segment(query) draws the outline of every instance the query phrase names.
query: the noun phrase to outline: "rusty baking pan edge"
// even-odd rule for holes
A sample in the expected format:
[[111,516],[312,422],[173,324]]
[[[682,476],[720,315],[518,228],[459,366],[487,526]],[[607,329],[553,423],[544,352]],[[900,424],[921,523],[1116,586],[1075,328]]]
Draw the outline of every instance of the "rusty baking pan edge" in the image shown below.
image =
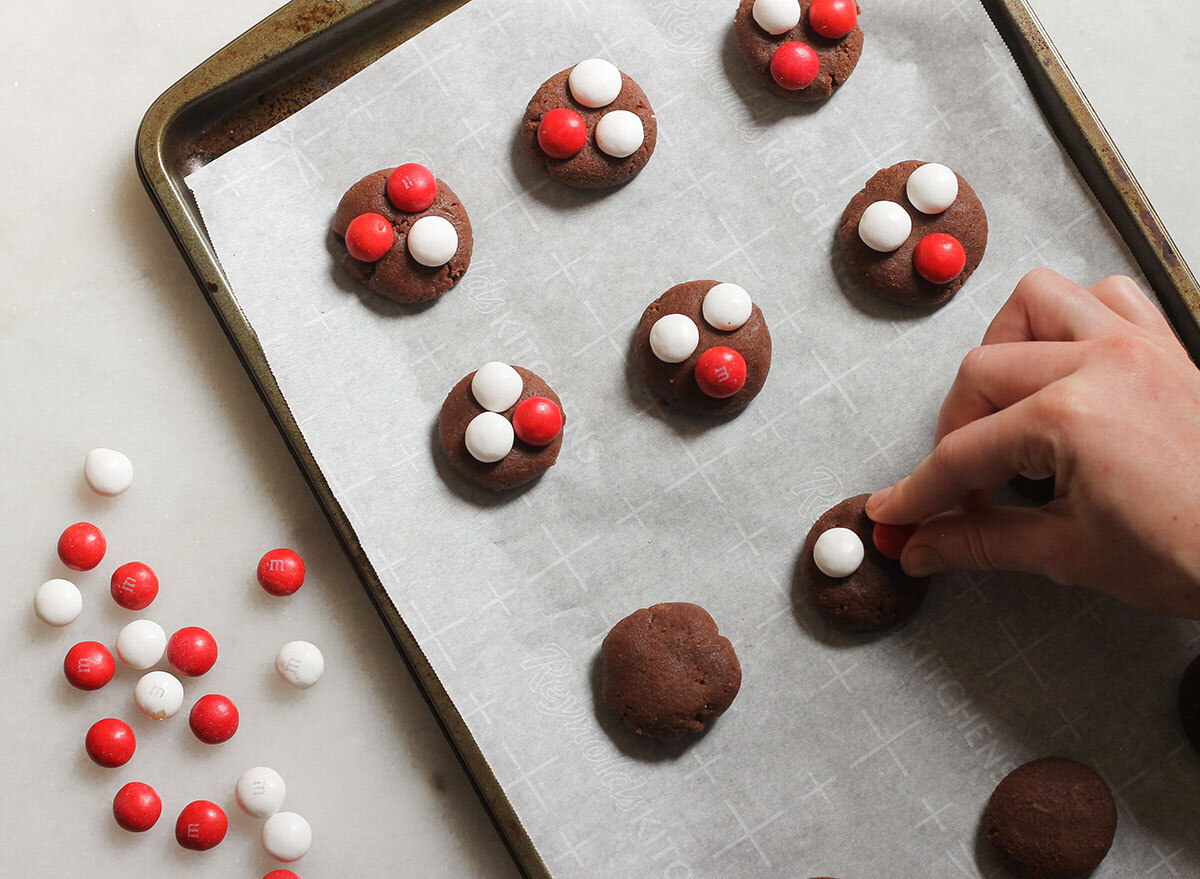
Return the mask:
[[[375,573],[345,515],[298,428],[254,332],[236,304],[183,176],[291,114],[468,0],[294,0],[228,44],[165,91],[147,111],[137,134],[136,159],[141,179],[335,531],[400,652],[518,865],[528,877],[549,877],[549,873],[468,728]],[[981,0],[1059,139],[1132,252],[1194,357],[1200,356],[1200,290],[1148,200],[1024,0]]]
[[[293,52],[306,50],[305,44],[372,9],[402,16],[410,9],[433,16],[414,20],[392,30],[407,34],[394,45],[461,5],[464,0],[428,3],[351,0],[341,3],[315,3],[310,0],[294,0],[228,44],[168,89],[148,110],[137,133],[136,160],[141,180],[302,471],[400,653],[522,874],[535,879],[550,875],[491,768],[401,615],[383,588],[347,518],[311,452],[272,373],[256,334],[235,302],[192,199],[183,182],[184,166],[168,167],[168,150],[196,140],[198,132],[178,129],[185,112],[223,88],[230,89],[238,79],[254,73],[268,59],[277,62]],[[383,54],[377,40],[367,41],[361,55],[346,57],[338,76],[322,81],[316,76],[309,85],[312,100]],[[253,128],[262,120],[252,118],[248,124]],[[209,160],[220,152],[210,151]]]

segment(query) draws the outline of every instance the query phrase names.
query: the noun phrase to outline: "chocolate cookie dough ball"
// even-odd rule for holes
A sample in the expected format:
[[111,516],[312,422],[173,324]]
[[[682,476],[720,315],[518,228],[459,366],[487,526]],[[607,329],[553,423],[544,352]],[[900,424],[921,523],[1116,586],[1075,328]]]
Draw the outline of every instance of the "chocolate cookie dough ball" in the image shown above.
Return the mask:
[[851,75],[862,53],[863,33],[857,22],[860,9],[854,0],[741,0],[733,24],[735,40],[750,69],[772,94],[790,101],[809,102],[829,98]]
[[687,414],[722,415],[735,413],[746,407],[763,386],[771,365],[771,337],[761,311],[744,289],[735,284],[706,280],[686,282],[672,287],[646,308],[634,335],[634,357],[649,388],[674,409]]
[[522,125],[522,134],[526,148],[534,162],[556,181],[578,189],[599,189],[620,186],[635,177],[649,161],[656,145],[657,121],[646,95],[634,80],[603,59],[588,59],[553,76],[540,87],[528,104]]
[[530,370],[498,362],[490,362],[464,378],[450,391],[440,411],[438,429],[440,445],[451,466],[471,482],[493,491],[512,489],[533,480],[555,464],[562,442],[562,431],[565,418],[560,399],[544,380]]
[[980,264],[986,248],[988,231],[986,214],[978,197],[964,178],[942,164],[904,161],[876,173],[846,207],[836,234],[850,274],[874,293],[905,305],[928,306],[944,302],[956,293]]
[[1076,761],[1055,757],[1047,757],[1021,765],[1002,780],[991,796],[984,819],[986,836],[1012,866],[1028,879],[1084,879],[1099,865],[1111,848],[1117,825],[1117,810],[1108,786],[1094,770]]
[[823,514],[811,528],[802,551],[801,574],[809,600],[820,615],[833,627],[847,632],[869,632],[890,628],[911,616],[924,600],[927,590],[927,580],[911,578],[902,570],[898,558],[905,538],[895,539],[896,532],[905,530],[894,526],[878,525],[868,518],[865,509],[868,493],[844,500]]
[[371,173],[348,190],[337,207],[331,231],[344,270],[369,289],[400,303],[417,303],[437,298],[452,288],[468,270],[473,247],[472,229],[466,210],[451,188],[421,165],[412,163]]
[[716,623],[704,609],[692,603],[663,603],[639,610],[617,623],[605,638],[601,648],[603,705],[635,733],[655,740],[674,741],[687,733],[700,732],[709,721],[723,713],[737,696],[741,681],[741,667],[730,641],[719,634]]

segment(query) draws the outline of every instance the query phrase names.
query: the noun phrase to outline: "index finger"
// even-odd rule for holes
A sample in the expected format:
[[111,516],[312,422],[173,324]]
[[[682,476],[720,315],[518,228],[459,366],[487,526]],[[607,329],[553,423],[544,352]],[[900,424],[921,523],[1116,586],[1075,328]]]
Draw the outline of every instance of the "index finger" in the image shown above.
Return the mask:
[[1011,342],[1036,341],[1062,342],[1102,338],[1126,330],[1129,324],[1101,302],[1091,292],[1048,269],[1037,269],[1025,275],[993,319],[982,340],[983,345]]

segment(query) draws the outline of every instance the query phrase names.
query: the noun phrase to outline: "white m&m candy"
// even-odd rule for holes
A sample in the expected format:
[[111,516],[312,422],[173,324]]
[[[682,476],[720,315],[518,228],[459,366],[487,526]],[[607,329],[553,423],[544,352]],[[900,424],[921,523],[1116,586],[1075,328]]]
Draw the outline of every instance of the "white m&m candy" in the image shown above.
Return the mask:
[[286,792],[286,786],[280,774],[271,768],[259,766],[248,770],[239,777],[235,787],[235,798],[240,808],[248,815],[255,818],[265,818],[279,811],[283,804]]
[[706,293],[702,306],[702,313],[705,321],[718,330],[729,331],[738,329],[748,320],[752,312],[752,302],[747,292],[738,285],[730,283],[718,283]]
[[856,571],[863,561],[865,552],[863,542],[854,531],[843,527],[837,527],[826,530],[818,537],[813,548],[814,561],[819,569],[829,577],[838,578],[848,577]]
[[119,631],[116,641],[116,649],[119,657],[125,664],[137,669],[147,669],[158,663],[162,658],[166,648],[168,639],[162,627],[154,621],[147,619],[138,619],[129,623]]
[[303,857],[311,847],[312,839],[311,825],[301,816],[293,812],[278,812],[268,817],[261,830],[261,842],[267,853],[277,860],[285,863],[295,861]]
[[44,582],[37,590],[34,597],[34,608],[36,616],[47,624],[60,627],[72,623],[80,614],[83,602],[80,590],[70,581],[59,578]]
[[516,404],[523,390],[523,380],[518,372],[511,366],[505,363],[493,361],[485,364],[477,370],[472,380],[471,389],[474,398],[484,409],[494,412],[503,412]]
[[317,683],[323,674],[325,666],[323,657],[319,649],[308,641],[291,641],[281,647],[275,659],[275,667],[278,674],[284,681],[300,689],[307,689]]
[[699,331],[694,321],[686,315],[674,313],[659,318],[652,327],[649,334],[649,344],[653,353],[659,360],[669,363],[679,363],[688,359],[699,345]]
[[407,237],[407,247],[414,260],[427,267],[437,267],[445,264],[453,257],[458,247],[458,238],[457,233],[450,221],[440,216],[426,216],[418,219],[410,228]]
[[133,478],[133,468],[130,459],[120,452],[103,448],[97,448],[90,451],[85,458],[84,471],[85,478],[92,490],[101,495],[110,496],[120,495],[131,485]]
[[512,449],[514,441],[514,431],[511,422],[501,414],[488,411],[475,416],[466,428],[464,439],[468,452],[477,460],[483,463],[494,463],[504,458]]
[[624,158],[633,154],[642,146],[644,139],[644,128],[640,117],[631,111],[623,110],[614,110],[604,115],[596,125],[595,136],[597,145],[604,153],[615,158]]
[[160,670],[150,672],[142,676],[135,686],[134,697],[135,703],[140,713],[151,719],[164,719],[174,716],[182,706],[184,694],[183,687],[180,681],[170,673]]
[[889,201],[877,201],[868,206],[860,218],[858,230],[860,238],[868,247],[879,252],[892,252],[901,247],[912,232],[912,218],[900,204]]
[[911,173],[906,184],[906,195],[915,208],[925,214],[935,214],[943,212],[953,204],[958,194],[958,177],[948,166],[936,163],[929,163],[920,166]]
[[591,108],[605,107],[616,99],[622,89],[622,77],[617,67],[606,60],[593,58],[581,62],[574,67],[568,77],[568,85],[573,98],[582,105]]
[[779,35],[795,27],[799,22],[801,15],[799,0],[755,0],[752,11],[752,15],[756,23],[766,32],[773,35]]

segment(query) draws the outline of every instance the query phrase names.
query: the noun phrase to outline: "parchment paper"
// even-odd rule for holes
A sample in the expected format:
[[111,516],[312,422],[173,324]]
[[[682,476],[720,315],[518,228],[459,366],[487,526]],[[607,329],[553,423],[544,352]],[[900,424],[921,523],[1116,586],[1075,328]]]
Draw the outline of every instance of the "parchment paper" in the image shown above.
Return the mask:
[[[938,406],[960,362],[1024,271],[1045,263],[1085,282],[1135,267],[1051,134],[985,11],[974,1],[893,0],[865,4],[866,51],[850,82],[827,104],[794,108],[760,92],[729,37],[734,0],[563,0],[549,4],[475,0],[332,92],[189,177],[223,266],[307,440],[387,588],[473,732],[551,871],[562,877],[902,877],[999,875],[977,825],[994,783],[1019,762],[1052,753],[1091,762],[1108,778],[1121,805],[1117,843],[1097,876],[1186,876],[1200,872],[1196,757],[1181,739],[1173,703],[1178,673],[1200,646],[1200,629],[1025,577],[954,576],[940,580],[912,624],[884,638],[835,637],[793,596],[793,568],[807,528],[827,506],[900,477],[929,450]],[[833,230],[845,204],[876,169],[909,157],[945,162],[969,178],[987,208],[992,236],[981,268],[951,304],[933,313],[895,309],[841,282],[832,253]],[[745,681],[735,705],[703,737],[672,748],[636,741],[594,710],[594,657],[609,626],[637,608],[665,600],[696,600],[710,611],[741,654]],[[644,306],[669,286],[695,277],[737,281],[761,304],[774,338],[774,367],[761,395],[742,416],[720,424],[670,415],[653,402],[630,369],[629,338]],[[340,272],[327,248],[328,224],[343,190],[369,171],[413,160],[426,163],[464,199],[475,229],[475,257],[463,283],[430,308],[397,307],[361,290]],[[581,194],[548,182],[525,157],[515,136],[527,99],[550,74],[592,55],[609,58],[643,85],[661,121],[657,152],[638,179],[619,191]],[[539,371],[563,398],[568,420],[560,463],[531,489],[495,499],[464,484],[435,453],[434,424],[444,395],[461,376],[495,358]]]

